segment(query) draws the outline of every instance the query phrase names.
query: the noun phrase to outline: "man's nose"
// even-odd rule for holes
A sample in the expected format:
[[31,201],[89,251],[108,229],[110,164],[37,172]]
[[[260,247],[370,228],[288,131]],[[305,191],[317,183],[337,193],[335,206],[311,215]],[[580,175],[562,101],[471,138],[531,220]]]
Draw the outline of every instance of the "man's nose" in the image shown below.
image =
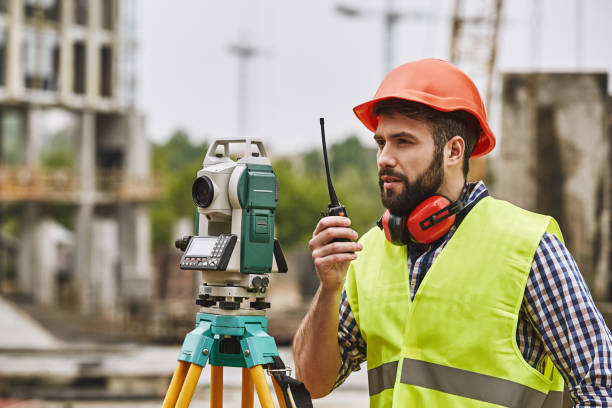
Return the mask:
[[379,168],[383,168],[394,167],[397,163],[394,155],[392,150],[388,144],[387,144],[380,149],[377,158],[377,163]]

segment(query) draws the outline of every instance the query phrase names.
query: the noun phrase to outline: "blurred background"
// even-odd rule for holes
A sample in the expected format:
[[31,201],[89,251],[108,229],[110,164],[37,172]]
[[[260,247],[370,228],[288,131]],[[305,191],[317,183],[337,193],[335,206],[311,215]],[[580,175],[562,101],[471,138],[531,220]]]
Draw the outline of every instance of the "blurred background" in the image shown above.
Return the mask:
[[[612,2],[605,0],[314,0],[307,2],[269,0],[213,2],[186,0],[168,2],[137,0],[0,0],[0,407],[47,407],[160,406],[183,338],[193,326],[199,276],[177,268],[181,253],[173,246],[174,239],[193,232],[194,209],[190,188],[209,144],[216,138],[251,136],[264,139],[281,186],[276,216],[276,234],[289,261],[289,274],[273,276],[270,291],[269,329],[281,346],[282,357],[291,360],[290,341],[318,285],[306,243],[329,199],[324,178],[318,118],[325,116],[332,174],[337,192],[359,234],[369,230],[382,212],[376,177],[375,147],[370,134],[353,115],[352,107],[371,98],[386,72],[403,62],[428,57],[449,59],[469,74],[478,85],[499,144],[489,157],[472,162],[470,179],[484,179],[492,194],[528,209],[553,215],[560,223],[565,239],[609,325],[612,318],[610,211],[612,203],[610,142],[612,137],[612,86],[608,78],[612,68]],[[315,407],[367,406],[367,379],[362,370],[330,396],[315,402]],[[205,374],[195,399],[207,398]],[[239,375],[225,379],[229,387],[239,388]]]

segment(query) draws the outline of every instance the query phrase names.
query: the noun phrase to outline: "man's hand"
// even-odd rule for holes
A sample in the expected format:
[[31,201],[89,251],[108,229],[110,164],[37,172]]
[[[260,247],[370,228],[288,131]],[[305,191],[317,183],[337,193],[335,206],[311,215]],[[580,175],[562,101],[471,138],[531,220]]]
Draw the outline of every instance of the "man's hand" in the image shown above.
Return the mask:
[[317,225],[313,233],[313,238],[310,240],[309,245],[317,274],[321,283],[321,289],[337,292],[342,288],[347,270],[351,261],[357,258],[355,252],[363,249],[360,243],[347,241],[341,242],[330,242],[338,238],[344,238],[355,241],[359,238],[357,232],[349,228],[351,222],[349,218],[337,216],[329,216],[321,219]]
[[362,249],[361,244],[349,241],[331,243],[333,239],[357,240],[358,234],[350,228],[350,221],[347,217],[329,216],[320,220],[309,244],[317,273],[321,283],[311,305],[294,338],[293,349],[297,378],[304,382],[313,398],[319,398],[328,394],[331,390],[337,377],[341,364],[341,357],[338,345],[339,305],[345,276],[350,262],[356,258],[355,252]]

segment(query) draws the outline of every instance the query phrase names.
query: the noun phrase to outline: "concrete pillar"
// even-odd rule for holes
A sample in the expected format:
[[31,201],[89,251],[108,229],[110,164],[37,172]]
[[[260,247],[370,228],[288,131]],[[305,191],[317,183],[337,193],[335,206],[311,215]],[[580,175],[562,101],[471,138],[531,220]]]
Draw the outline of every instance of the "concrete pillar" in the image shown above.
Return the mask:
[[[151,250],[151,228],[147,205],[139,202],[121,204],[119,210],[120,228],[119,232],[120,240],[120,255],[124,294],[126,298],[143,300],[149,298],[153,292],[154,271]],[[143,115],[127,114],[118,119],[114,131],[120,131],[124,138],[124,155],[123,176],[126,180],[135,185],[148,183],[150,175],[150,147],[145,135]]]
[[150,143],[146,137],[145,130],[145,120],[144,116],[137,114],[127,114],[124,118],[127,134],[126,152],[125,173],[130,177],[141,178],[146,181],[150,175]]
[[62,0],[61,12],[60,35],[60,44],[59,79],[58,94],[62,103],[69,104],[70,97],[72,93],[73,85],[73,47],[73,39],[70,35],[70,29],[72,21],[72,14],[74,11],[74,0]]
[[502,134],[496,189],[497,195],[527,209],[551,215],[560,223],[566,242],[595,298],[604,300],[608,295],[609,277],[608,257],[610,226],[610,198],[607,194],[610,170],[610,140],[607,133],[607,74],[507,74],[504,76]]
[[148,211],[145,205],[125,203],[119,206],[119,245],[122,285],[122,296],[125,300],[138,301],[147,301],[153,293],[153,285],[154,273],[152,265],[153,263],[150,245],[151,233]]
[[99,308],[100,313],[107,318],[112,319],[116,317],[117,310],[118,282],[118,244],[117,240],[118,232],[118,224],[117,220],[107,217],[96,217],[92,226],[92,249],[93,265],[95,265],[95,272],[91,279],[94,290],[93,297]]
[[23,123],[21,139],[22,137],[22,155],[21,160],[24,165],[28,166],[37,167],[40,162],[41,134],[38,120],[40,111],[32,107],[26,107],[20,111],[21,122]]
[[23,10],[23,2],[20,0],[8,0],[8,29],[6,59],[6,85],[7,95],[9,99],[17,99],[22,95],[24,87],[24,81],[22,63],[22,32]]
[[99,97],[100,65],[100,56],[99,52],[101,42],[98,33],[100,27],[101,1],[90,1],[88,4],[88,27],[90,28],[87,33],[86,54],[86,95],[87,103],[91,106],[96,106]]
[[95,288],[92,280],[95,273],[92,254],[93,222],[93,204],[89,203],[81,203],[77,209],[76,232],[75,259],[75,273],[80,295],[81,311],[87,314],[92,314],[96,312],[97,307],[94,296]]
[[60,300],[58,281],[58,275],[59,269],[63,266],[59,246],[62,245],[73,245],[72,234],[61,226],[54,220],[50,218],[42,219],[37,223],[35,235],[37,251],[36,258],[40,260],[37,264],[36,285],[37,289],[35,296],[37,303],[45,305],[58,305]]
[[[18,280],[20,292],[36,299],[40,299],[39,273],[40,261],[40,248],[36,238],[38,225],[40,221],[39,204],[32,202],[27,202],[22,205],[20,216],[20,230],[18,258]],[[19,111],[21,134],[21,164],[24,168],[21,177],[23,183],[34,182],[35,173],[31,172],[39,162],[39,133],[35,124],[36,111],[31,108],[25,108]]]
[[[130,304],[147,302],[153,292],[154,275],[152,266],[153,262],[150,247],[151,234],[150,221],[146,204],[141,202],[123,201],[117,205],[118,232],[116,241],[119,259],[117,271],[120,281],[117,296],[123,301]],[[103,150],[119,150],[123,153],[121,166],[123,182],[129,183],[130,188],[146,187],[149,183],[150,168],[150,148],[144,132],[144,121],[142,116],[129,113],[122,115],[99,115],[96,126],[98,142],[97,147]]]
[[75,274],[81,289],[81,303],[82,311],[86,313],[95,313],[98,306],[95,301],[95,286],[92,280],[97,268],[92,255],[93,231],[93,216],[95,200],[95,112],[85,111],[81,114],[80,122],[78,159],[80,178],[80,200],[77,211],[76,234]]
[[78,160],[82,197],[82,201],[92,201],[95,190],[95,169],[96,165],[95,161],[96,157],[95,153],[96,145],[96,116],[94,111],[84,111],[81,115],[80,120],[79,143]]
[[536,76],[519,76],[505,75],[503,89],[502,135],[501,142],[498,147],[500,156],[496,173],[496,193],[500,198],[504,198],[521,207],[528,209],[536,209],[537,185],[535,175],[537,168],[536,144],[537,138],[537,113]]
[[21,208],[20,219],[20,233],[19,240],[17,270],[19,290],[21,293],[35,300],[39,297],[39,282],[38,275],[40,263],[40,258],[37,243],[37,226],[40,218],[38,205],[34,203],[24,203]]

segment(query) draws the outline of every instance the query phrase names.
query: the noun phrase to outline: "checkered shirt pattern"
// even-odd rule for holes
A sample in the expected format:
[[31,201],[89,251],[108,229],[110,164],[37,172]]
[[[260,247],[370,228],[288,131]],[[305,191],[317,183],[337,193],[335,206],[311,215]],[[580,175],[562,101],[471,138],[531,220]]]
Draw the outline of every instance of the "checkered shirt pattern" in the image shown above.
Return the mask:
[[[576,407],[612,407],[612,335],[599,312],[572,256],[564,245],[553,234],[545,233],[535,254],[518,320],[516,338],[519,349],[527,362],[541,372],[545,355],[549,355],[564,378]],[[341,299],[338,337],[342,363],[334,388],[342,384],[352,371],[357,371],[365,360],[367,347],[354,318],[344,290]],[[429,248],[417,245],[409,247],[410,294],[413,299],[425,275],[456,229],[454,225],[444,238]],[[468,205],[488,194],[483,182],[467,184],[462,194]]]

